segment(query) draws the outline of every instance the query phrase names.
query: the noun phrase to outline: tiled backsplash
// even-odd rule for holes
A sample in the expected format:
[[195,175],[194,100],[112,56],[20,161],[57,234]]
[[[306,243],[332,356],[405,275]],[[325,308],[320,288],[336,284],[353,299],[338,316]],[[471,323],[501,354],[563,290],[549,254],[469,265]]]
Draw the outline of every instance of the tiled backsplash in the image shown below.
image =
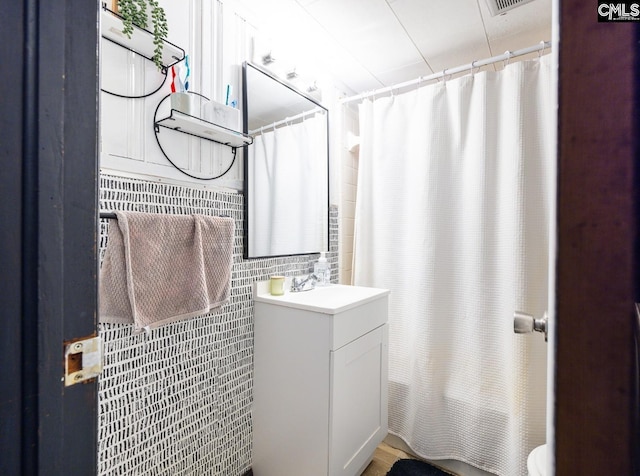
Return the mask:
[[[311,255],[250,260],[243,260],[243,195],[107,175],[101,175],[100,210],[126,210],[178,214],[224,215],[234,218],[236,226],[231,298],[218,312],[185,321],[173,323],[145,334],[133,334],[133,325],[101,324],[99,330],[105,345],[104,370],[99,382],[98,475],[241,475],[251,466],[251,418],[253,351],[253,318],[252,283],[276,274],[295,275],[308,273],[317,255]],[[330,210],[330,251],[327,256],[332,270],[332,282],[337,282],[338,242],[338,209],[333,205]],[[105,250],[108,220],[101,220],[100,249]]]

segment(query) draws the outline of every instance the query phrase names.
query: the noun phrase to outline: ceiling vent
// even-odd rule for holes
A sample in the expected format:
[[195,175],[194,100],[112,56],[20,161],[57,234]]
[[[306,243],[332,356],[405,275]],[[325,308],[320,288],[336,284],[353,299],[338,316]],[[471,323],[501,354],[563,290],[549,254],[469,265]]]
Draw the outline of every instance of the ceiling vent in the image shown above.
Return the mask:
[[490,11],[491,16],[495,16],[503,14],[512,9],[530,2],[534,0],[486,0],[486,3]]

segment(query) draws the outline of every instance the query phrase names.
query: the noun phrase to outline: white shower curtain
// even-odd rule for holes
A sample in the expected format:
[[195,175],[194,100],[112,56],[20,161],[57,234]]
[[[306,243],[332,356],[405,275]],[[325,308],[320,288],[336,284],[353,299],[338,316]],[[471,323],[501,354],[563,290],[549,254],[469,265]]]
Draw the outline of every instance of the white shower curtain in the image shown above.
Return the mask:
[[250,256],[264,256],[294,254],[319,251],[325,246],[323,239],[326,234],[327,220],[326,216],[328,170],[326,165],[327,155],[326,115],[316,114],[301,121],[260,132],[254,136],[254,143],[249,149],[248,159],[250,200],[249,228],[253,236],[249,244]]
[[389,393],[389,431],[403,439],[417,454],[430,459],[456,459],[502,476],[526,475],[526,455],[545,440],[546,347],[541,334],[514,335],[513,312],[518,309],[541,317],[547,308],[549,215],[555,152],[552,144],[551,57],[510,64],[500,72],[479,73],[364,103],[360,106],[360,150],[354,259],[354,284],[390,288]]

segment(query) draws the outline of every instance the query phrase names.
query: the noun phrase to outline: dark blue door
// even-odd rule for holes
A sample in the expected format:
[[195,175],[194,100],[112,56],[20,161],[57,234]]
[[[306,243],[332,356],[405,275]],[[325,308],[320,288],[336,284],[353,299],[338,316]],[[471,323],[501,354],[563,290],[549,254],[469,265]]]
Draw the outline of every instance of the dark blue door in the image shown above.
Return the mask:
[[0,462],[0,475],[90,475],[96,473],[96,380],[65,388],[63,380],[64,371],[63,342],[96,333],[96,316],[97,78],[97,2],[77,2],[25,0],[7,0],[0,4],[3,25],[0,29],[0,69],[4,90],[0,95]]

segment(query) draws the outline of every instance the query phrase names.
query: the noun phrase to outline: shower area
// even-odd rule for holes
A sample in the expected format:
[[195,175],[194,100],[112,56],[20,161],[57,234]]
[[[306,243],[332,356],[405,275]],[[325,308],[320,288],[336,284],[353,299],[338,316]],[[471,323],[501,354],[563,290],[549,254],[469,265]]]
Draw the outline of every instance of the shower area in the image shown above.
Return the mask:
[[555,190],[555,99],[553,91],[553,57],[542,43],[535,58],[518,61],[508,57],[492,61],[499,70],[478,72],[475,63],[460,68],[465,74],[454,78],[446,72],[343,101],[345,125],[351,121],[357,171],[352,270],[352,284],[391,289],[389,331],[389,431],[418,456],[432,460],[457,460],[496,475],[527,475],[526,461],[530,451],[545,442],[546,414],[547,347],[542,335],[515,335],[513,313],[522,310],[540,317],[549,309],[550,251]]

